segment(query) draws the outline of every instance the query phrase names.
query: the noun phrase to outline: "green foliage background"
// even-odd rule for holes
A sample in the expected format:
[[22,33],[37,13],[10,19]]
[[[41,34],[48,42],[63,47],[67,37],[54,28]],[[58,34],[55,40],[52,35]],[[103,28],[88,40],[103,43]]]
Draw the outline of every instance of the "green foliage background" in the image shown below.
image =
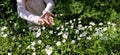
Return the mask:
[[[100,40],[100,39],[96,37],[91,37],[94,39],[90,40],[86,40],[86,38],[81,39],[83,40],[78,41],[74,44],[70,44],[70,41],[75,38],[72,38],[72,36],[78,36],[76,35],[75,35],[74,30],[70,29],[71,34],[70,35],[69,40],[66,41],[68,42],[59,47],[56,47],[54,43],[53,44],[54,39],[57,40],[61,40],[60,36],[54,35],[52,37],[48,38],[45,36],[52,36],[47,33],[47,35],[42,35],[39,39],[45,40],[40,46],[42,48],[37,48],[39,45],[34,46],[38,49],[36,51],[37,54],[45,55],[45,52],[41,50],[46,47],[44,46],[48,44],[55,48],[53,54],[54,55],[66,54],[70,55],[77,54],[94,55],[119,55],[120,53],[120,17],[120,0],[54,0],[55,4],[56,5],[54,10],[53,11],[54,15],[55,13],[55,21],[56,25],[52,28],[50,27],[46,27],[48,28],[46,31],[56,28],[60,25],[66,23],[64,22],[69,22],[70,20],[77,19],[81,18],[82,24],[84,26],[89,25],[89,22],[94,22],[97,24],[101,22],[103,22],[104,23],[109,21],[112,22],[116,23],[116,27],[117,31],[112,31],[112,27],[113,29],[114,27],[107,25],[107,27],[110,27],[109,31],[105,32],[104,34],[108,35],[108,37],[112,35],[113,33],[113,36],[117,35],[116,38],[110,38],[107,40]],[[0,3],[0,29],[2,26],[6,26],[9,28],[3,32],[11,31],[14,33],[12,34],[7,35],[10,37],[4,38],[0,37],[0,54],[7,54],[8,52],[12,52],[13,54],[14,55],[20,54],[21,55],[29,53],[27,54],[29,54],[34,51],[27,49],[29,50],[25,50],[25,47],[29,45],[32,42],[30,41],[39,40],[35,38],[34,38],[27,26],[27,25],[26,21],[22,19],[17,15],[17,11],[15,7],[15,3],[13,3],[13,0],[1,0]],[[17,48],[17,47],[20,43],[23,47]],[[17,38],[14,41],[13,39],[12,41],[13,37]],[[15,22],[17,25],[18,26],[14,26]],[[46,34],[46,32],[41,32],[44,34]],[[98,27],[99,26],[95,26],[94,28]],[[25,31],[21,31],[24,29],[25,29]],[[93,32],[88,32],[89,34]],[[58,33],[60,31],[59,29]],[[99,48],[100,47],[102,48]]]

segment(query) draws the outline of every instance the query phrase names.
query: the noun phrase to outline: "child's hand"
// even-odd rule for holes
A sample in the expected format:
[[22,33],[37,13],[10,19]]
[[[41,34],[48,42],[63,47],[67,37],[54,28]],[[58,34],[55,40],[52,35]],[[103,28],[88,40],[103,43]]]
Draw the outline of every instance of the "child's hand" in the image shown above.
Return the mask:
[[53,14],[47,13],[46,13],[43,18],[41,18],[40,17],[39,22],[47,26],[51,26],[54,22],[53,17],[52,18]]

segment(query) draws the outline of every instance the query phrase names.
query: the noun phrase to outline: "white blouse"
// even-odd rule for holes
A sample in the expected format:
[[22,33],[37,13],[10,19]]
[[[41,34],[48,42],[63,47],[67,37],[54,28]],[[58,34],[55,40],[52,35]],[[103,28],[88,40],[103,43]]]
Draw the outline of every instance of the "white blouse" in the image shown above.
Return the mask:
[[37,21],[47,12],[52,12],[52,11],[54,7],[54,2],[51,0],[29,0],[29,2],[25,2],[25,0],[17,0],[17,5],[18,15],[22,18],[32,23],[40,25],[38,24],[41,24]]

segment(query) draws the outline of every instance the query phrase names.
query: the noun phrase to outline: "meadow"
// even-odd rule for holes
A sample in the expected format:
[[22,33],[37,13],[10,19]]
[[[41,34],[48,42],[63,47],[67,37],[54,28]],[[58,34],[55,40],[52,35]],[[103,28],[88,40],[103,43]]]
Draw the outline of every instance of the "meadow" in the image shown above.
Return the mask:
[[47,26],[41,25],[37,28],[35,28],[39,31],[31,31],[26,21],[22,19],[18,16],[16,8],[14,8],[15,4],[10,1],[12,0],[2,0],[1,2],[0,0],[0,5],[1,9],[0,10],[0,55],[120,55],[120,12],[119,8],[120,6],[120,1],[118,0],[90,0],[92,1],[86,0],[58,0],[60,1],[54,0],[54,1],[56,5],[54,10],[53,11],[54,15],[55,14],[54,18],[55,22],[53,26]]

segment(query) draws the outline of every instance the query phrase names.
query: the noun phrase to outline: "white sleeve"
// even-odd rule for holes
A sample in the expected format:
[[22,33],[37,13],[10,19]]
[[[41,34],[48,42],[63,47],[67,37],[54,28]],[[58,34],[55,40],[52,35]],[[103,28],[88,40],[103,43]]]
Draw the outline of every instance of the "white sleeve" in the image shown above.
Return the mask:
[[24,0],[17,0],[17,5],[18,15],[22,18],[26,20],[39,25],[40,23],[38,21],[40,17],[40,16],[35,15],[29,12],[25,9]]
[[53,1],[54,0],[44,0],[44,1],[46,4],[46,8],[44,9],[43,14],[45,14],[47,12],[52,12],[53,9],[55,5]]

